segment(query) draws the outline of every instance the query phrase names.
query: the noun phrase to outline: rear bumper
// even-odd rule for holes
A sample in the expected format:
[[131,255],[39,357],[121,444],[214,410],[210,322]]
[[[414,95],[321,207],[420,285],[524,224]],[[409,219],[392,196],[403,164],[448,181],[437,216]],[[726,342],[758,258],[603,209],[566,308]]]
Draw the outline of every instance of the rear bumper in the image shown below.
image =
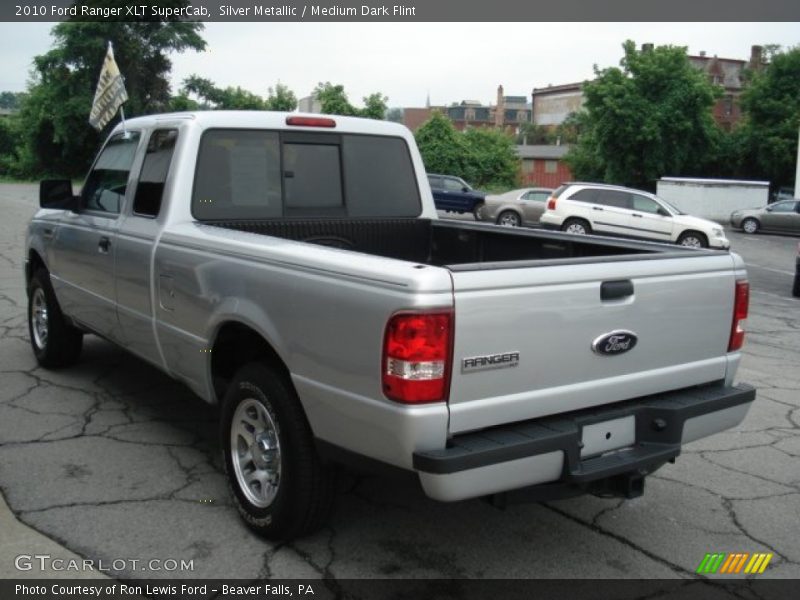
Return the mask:
[[[641,398],[609,406],[507,425],[453,437],[445,449],[414,453],[413,464],[427,495],[437,500],[451,501],[494,494],[541,484],[557,482],[580,491],[617,476],[634,473],[641,477],[653,471],[680,454],[681,445],[735,426],[743,420],[755,396],[755,389],[745,384],[735,386],[709,385]],[[591,444],[600,452],[589,452]],[[614,448],[614,438],[619,438],[619,445]]]

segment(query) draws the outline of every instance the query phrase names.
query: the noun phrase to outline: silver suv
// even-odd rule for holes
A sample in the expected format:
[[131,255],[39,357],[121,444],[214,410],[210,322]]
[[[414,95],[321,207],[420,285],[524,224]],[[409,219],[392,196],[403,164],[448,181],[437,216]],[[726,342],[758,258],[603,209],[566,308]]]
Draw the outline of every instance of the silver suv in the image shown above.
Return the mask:
[[730,245],[721,225],[712,221],[687,215],[657,196],[643,191],[619,186],[591,183],[567,183],[558,188],[548,201],[545,213],[539,219],[544,228],[561,230],[577,234],[588,234],[592,233],[639,238],[657,241],[676,243],[685,246],[701,248],[709,247],[727,249]]

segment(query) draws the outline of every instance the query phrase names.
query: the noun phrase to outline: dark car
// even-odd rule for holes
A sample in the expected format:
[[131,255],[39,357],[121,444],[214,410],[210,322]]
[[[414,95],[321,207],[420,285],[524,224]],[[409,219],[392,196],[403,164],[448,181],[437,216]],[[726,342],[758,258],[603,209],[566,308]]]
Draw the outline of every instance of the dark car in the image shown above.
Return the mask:
[[448,175],[428,174],[428,178],[436,208],[443,211],[462,213],[471,213],[477,217],[478,209],[483,205],[486,196],[484,192],[475,190],[461,178]]

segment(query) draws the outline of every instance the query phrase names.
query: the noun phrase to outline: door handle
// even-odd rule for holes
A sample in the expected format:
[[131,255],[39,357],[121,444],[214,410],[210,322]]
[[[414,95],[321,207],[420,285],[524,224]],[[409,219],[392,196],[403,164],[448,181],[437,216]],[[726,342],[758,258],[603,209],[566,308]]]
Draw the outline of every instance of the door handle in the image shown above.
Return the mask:
[[632,215],[633,217],[642,218],[642,215],[641,214],[633,213]]
[[98,252],[106,255],[109,251],[111,246],[111,242],[110,238],[104,236],[99,239],[98,245]]
[[601,211],[605,210],[601,207],[598,207],[596,206],[591,208],[593,208],[593,210],[597,211]]
[[631,280],[618,280],[614,281],[607,281],[602,283],[600,292],[601,300],[611,300],[625,298],[634,294],[634,287]]

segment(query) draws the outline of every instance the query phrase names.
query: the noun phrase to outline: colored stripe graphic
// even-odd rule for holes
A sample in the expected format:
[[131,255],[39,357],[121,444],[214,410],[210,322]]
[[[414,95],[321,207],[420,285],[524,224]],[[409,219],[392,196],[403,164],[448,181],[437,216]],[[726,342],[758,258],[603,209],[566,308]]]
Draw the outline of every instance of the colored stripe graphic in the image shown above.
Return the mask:
[[745,569],[745,574],[759,574],[764,572],[773,555],[772,553],[755,553]]
[[700,574],[715,574],[726,557],[726,553],[707,553],[698,568],[696,572]]
[[744,574],[760,574],[765,572],[767,566],[773,557],[773,553],[755,553],[751,555],[750,553],[706,553],[696,571],[699,574],[740,574],[744,568]]

